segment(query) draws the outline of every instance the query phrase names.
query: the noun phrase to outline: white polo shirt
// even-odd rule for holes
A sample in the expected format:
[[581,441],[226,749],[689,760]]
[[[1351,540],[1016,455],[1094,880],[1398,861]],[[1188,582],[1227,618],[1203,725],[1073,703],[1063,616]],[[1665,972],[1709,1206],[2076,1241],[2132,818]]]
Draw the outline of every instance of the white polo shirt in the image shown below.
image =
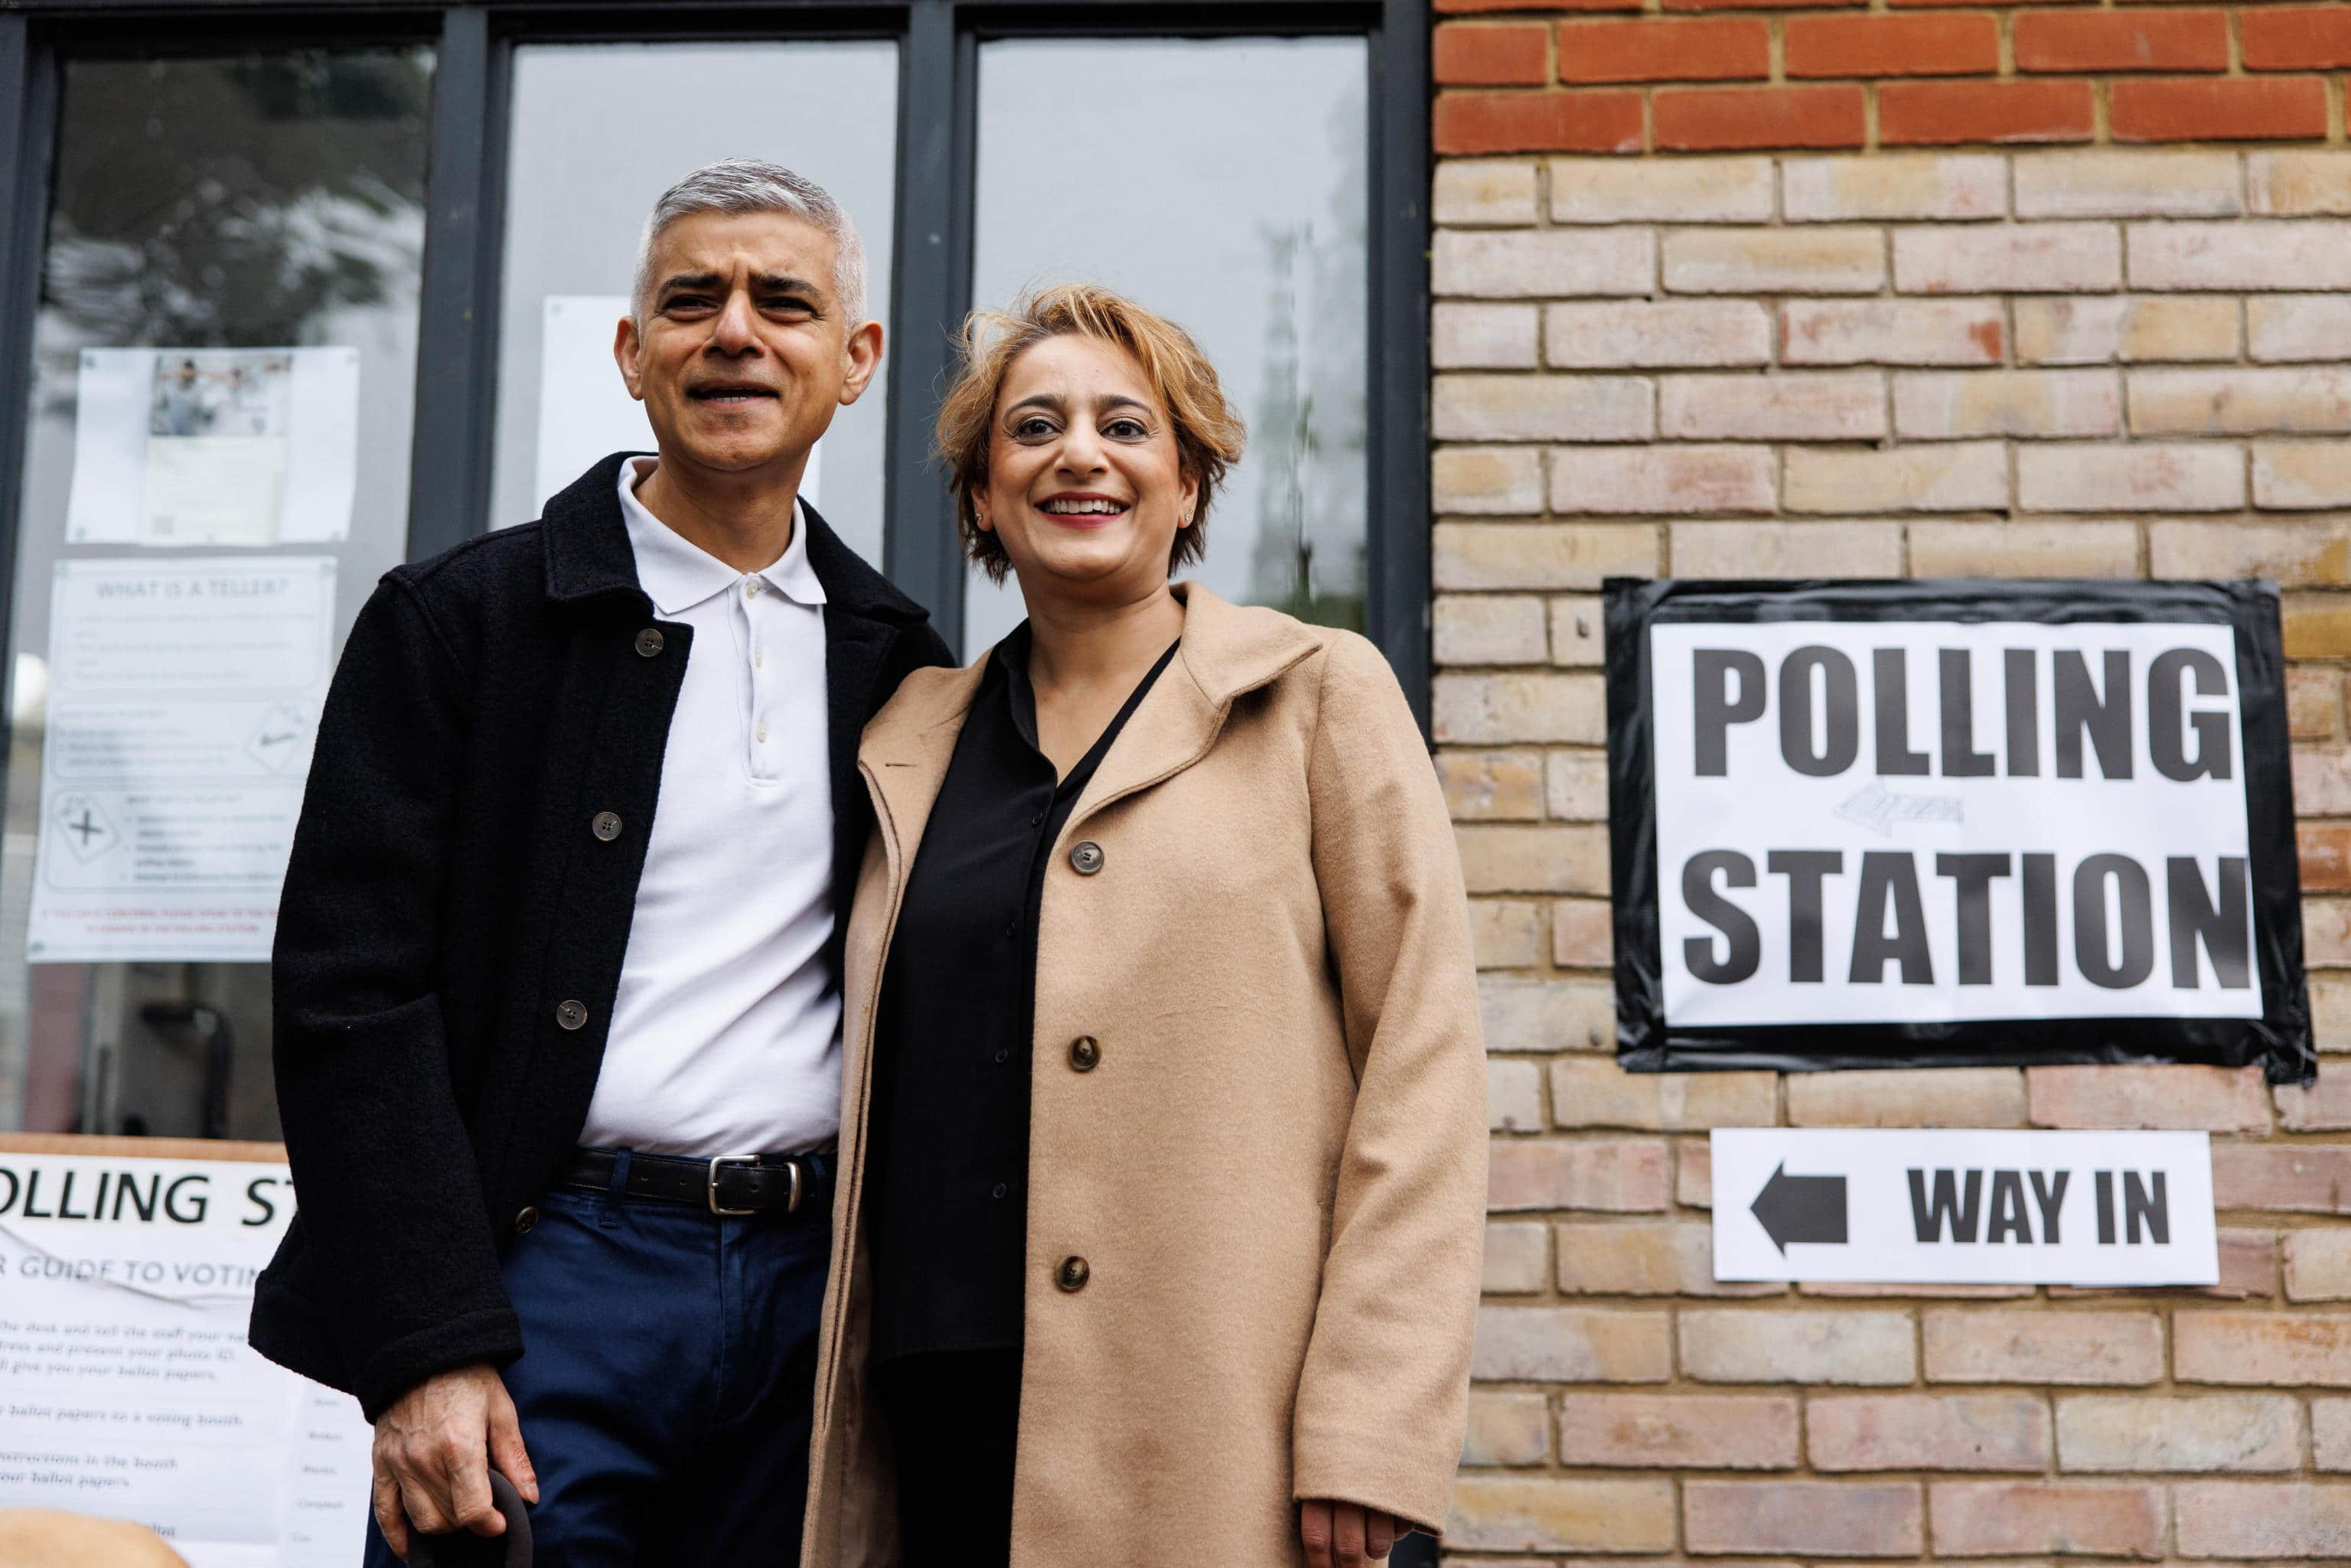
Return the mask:
[[807,559],[805,513],[796,507],[791,539],[783,556],[759,573],[740,573],[659,522],[633,493],[657,460],[642,456],[622,465],[618,490],[640,581],[662,619],[694,629],[686,669],[666,743],[660,789],[606,1049],[581,1138],[586,1145],[685,1155],[800,1152],[830,1145],[839,1130],[841,1002],[822,956],[834,925],[831,878],[834,823],[829,768],[823,591]]

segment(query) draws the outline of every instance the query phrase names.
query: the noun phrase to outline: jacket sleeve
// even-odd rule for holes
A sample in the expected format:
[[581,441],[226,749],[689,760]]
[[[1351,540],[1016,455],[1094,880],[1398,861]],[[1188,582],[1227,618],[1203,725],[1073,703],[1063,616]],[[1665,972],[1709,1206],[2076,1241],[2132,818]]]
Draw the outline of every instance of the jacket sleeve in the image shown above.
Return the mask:
[[503,1364],[521,1354],[520,1328],[504,1292],[471,1139],[453,1091],[436,981],[439,917],[464,758],[466,722],[456,660],[406,581],[387,577],[358,615],[325,705],[280,905],[274,958],[275,1078],[301,1227],[332,1296],[317,1303],[368,1418],[428,1375],[478,1361]]
[[1463,883],[1450,819],[1419,731],[1383,657],[1364,639],[1342,633],[1327,650],[1309,776],[1314,865],[1358,1088],[1339,1166],[1329,1252],[1294,1419],[1294,1497],[1345,1500],[1391,1512],[1432,1531],[1442,1529],[1461,1451],[1480,1275],[1486,1181],[1485,1071]]

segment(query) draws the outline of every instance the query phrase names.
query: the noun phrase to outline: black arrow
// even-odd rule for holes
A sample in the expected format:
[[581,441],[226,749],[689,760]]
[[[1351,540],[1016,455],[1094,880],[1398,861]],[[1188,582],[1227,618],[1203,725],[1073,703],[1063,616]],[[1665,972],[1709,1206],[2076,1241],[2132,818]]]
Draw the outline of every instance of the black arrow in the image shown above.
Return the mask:
[[1782,1163],[1767,1181],[1752,1204],[1750,1210],[1783,1255],[1790,1242],[1841,1244],[1847,1242],[1846,1179],[1844,1176],[1788,1176]]

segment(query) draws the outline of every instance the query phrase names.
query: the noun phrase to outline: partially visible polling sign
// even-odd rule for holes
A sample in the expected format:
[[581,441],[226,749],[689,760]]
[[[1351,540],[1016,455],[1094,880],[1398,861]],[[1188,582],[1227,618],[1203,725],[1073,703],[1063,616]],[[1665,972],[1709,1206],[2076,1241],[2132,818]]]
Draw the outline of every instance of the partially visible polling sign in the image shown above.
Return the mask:
[[2218,1282],[2217,1239],[2208,1135],[2202,1132],[1761,1129],[1719,1129],[1710,1134],[1715,1279],[1724,1281],[1965,1282],[2086,1285],[2207,1285]]
[[1632,1070],[2166,1061],[2263,1064],[2274,1082],[2314,1074],[2304,973],[2276,591],[2261,583],[1890,582],[1779,584],[1611,580],[1605,600],[1619,1046]]

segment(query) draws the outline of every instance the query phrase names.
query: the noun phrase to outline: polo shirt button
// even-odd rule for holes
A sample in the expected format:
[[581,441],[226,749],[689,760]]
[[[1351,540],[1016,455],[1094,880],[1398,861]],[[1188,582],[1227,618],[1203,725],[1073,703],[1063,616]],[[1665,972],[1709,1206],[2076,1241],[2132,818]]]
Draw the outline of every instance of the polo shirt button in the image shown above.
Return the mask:
[[559,1004],[556,1011],[556,1019],[559,1026],[566,1030],[576,1030],[583,1027],[588,1020],[588,1009],[584,1004],[575,999],[567,999]]
[[1086,1260],[1075,1255],[1063,1259],[1058,1267],[1055,1277],[1057,1285],[1064,1291],[1073,1293],[1084,1288],[1090,1277],[1090,1269]]
[[1081,875],[1092,875],[1099,872],[1104,862],[1104,854],[1100,846],[1092,841],[1083,841],[1076,844],[1070,852],[1070,864]]
[[535,1207],[527,1206],[518,1212],[513,1221],[513,1232],[519,1236],[528,1233],[535,1226],[539,1217],[539,1210]]
[[622,831],[622,821],[617,813],[607,810],[597,813],[592,820],[591,831],[598,840],[605,841],[615,840]]
[[1098,1041],[1092,1036],[1081,1036],[1072,1041],[1069,1052],[1070,1064],[1074,1071],[1084,1072],[1092,1071],[1098,1065],[1101,1056]]
[[646,627],[637,633],[634,642],[635,652],[642,657],[652,658],[660,654],[665,647],[665,636],[657,627]]

